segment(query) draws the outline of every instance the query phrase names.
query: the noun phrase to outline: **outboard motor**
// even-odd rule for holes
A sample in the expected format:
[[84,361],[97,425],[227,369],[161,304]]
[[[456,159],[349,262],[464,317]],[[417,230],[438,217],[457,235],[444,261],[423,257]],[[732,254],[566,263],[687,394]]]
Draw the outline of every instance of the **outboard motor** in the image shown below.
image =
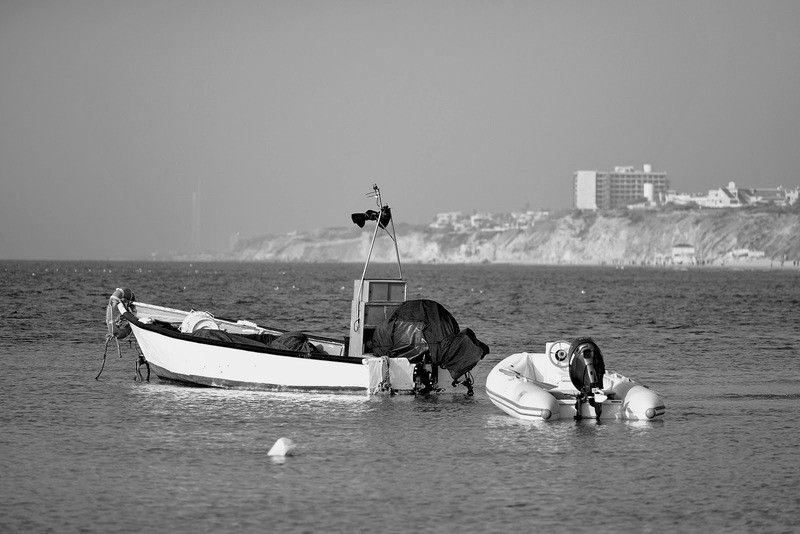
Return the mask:
[[570,379],[574,387],[580,392],[576,400],[576,418],[581,419],[581,405],[586,402],[595,408],[596,419],[600,418],[602,408],[601,403],[595,401],[594,391],[598,389],[602,390],[605,367],[601,351],[591,337],[584,337],[575,339],[571,344],[568,355]]

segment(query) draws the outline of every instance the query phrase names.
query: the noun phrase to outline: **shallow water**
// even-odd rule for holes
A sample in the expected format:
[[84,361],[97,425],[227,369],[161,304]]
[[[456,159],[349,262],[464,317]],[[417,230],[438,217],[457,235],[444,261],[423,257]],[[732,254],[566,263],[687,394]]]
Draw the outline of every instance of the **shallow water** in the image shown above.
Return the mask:
[[[267,324],[277,319],[288,328],[339,334],[346,333],[353,282],[362,273],[359,265],[63,262],[0,262],[0,355],[4,371],[0,376],[0,517],[3,531],[112,532],[142,531],[398,532],[412,530],[452,532],[568,531],[685,532],[792,532],[800,530],[796,445],[800,439],[800,376],[795,316],[800,304],[800,272],[527,267],[517,266],[404,266],[410,297],[437,299],[493,350],[476,369],[476,395],[467,398],[464,389],[433,398],[252,392],[133,382],[134,351],[123,342],[121,361],[113,350],[98,381],[105,337],[104,315],[107,298],[116,287],[129,286],[143,302],[203,310]],[[644,383],[664,395],[668,414],[658,422],[520,422],[493,407],[483,388],[487,372],[505,355],[523,350],[543,350],[546,341],[592,335],[603,351],[607,367]],[[265,454],[281,435],[298,443],[297,454],[277,462]]]

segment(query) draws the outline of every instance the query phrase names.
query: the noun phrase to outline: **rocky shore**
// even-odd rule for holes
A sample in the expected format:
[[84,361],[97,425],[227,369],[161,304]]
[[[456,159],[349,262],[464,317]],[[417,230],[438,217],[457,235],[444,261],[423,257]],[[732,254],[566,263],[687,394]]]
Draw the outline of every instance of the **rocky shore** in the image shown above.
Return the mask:
[[[414,263],[503,263],[557,265],[670,265],[746,266],[762,268],[800,268],[800,213],[796,210],[711,210],[585,212],[577,211],[552,216],[526,229],[487,230],[467,232],[454,232],[421,226],[397,225],[398,242],[403,262]],[[211,259],[239,261],[324,262],[362,262],[368,250],[372,233],[354,228],[330,228],[311,232],[240,239],[228,252]],[[372,257],[376,261],[393,261],[394,246],[389,239],[379,239]]]

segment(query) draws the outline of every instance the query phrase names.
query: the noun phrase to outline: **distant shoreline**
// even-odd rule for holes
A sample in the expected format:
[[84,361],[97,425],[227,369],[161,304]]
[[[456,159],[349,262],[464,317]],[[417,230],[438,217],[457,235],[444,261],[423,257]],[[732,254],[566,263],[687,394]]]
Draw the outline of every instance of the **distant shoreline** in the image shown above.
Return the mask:
[[[631,269],[656,269],[678,271],[723,270],[795,271],[800,273],[800,261],[784,261],[782,266],[780,261],[765,259],[752,259],[703,264],[642,264],[638,263],[620,264],[586,262],[582,263],[572,262],[533,262],[517,261],[477,262],[434,262],[409,260],[404,262],[401,257],[403,265],[457,266],[501,266],[575,268],[600,268],[620,270]],[[0,263],[25,263],[29,264],[42,263],[63,263],[67,264],[80,263],[169,263],[206,264],[221,263],[244,264],[282,264],[289,265],[340,264],[363,265],[359,262],[284,260],[248,260],[218,257],[213,258],[207,257],[178,257],[174,258],[100,259],[0,259]],[[377,265],[387,265],[393,262],[374,260],[370,263]]]

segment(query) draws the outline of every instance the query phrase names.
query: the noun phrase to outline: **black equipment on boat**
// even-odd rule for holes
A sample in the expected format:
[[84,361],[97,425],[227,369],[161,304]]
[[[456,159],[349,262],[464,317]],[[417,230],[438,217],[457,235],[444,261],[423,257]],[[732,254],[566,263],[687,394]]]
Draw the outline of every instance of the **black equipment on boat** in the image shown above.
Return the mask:
[[462,376],[467,375],[463,382],[470,390],[472,382],[468,374],[483,357],[490,352],[489,347],[477,339],[474,333],[468,328],[461,331],[455,318],[440,304],[431,300],[421,299],[408,301],[398,306],[387,319],[376,328],[372,341],[372,351],[375,356],[401,357],[406,358],[412,363],[431,364],[433,372],[438,367],[448,370],[455,385]]
[[351,216],[352,221],[362,229],[367,221],[378,221],[379,226],[382,228],[386,228],[391,219],[391,209],[387,206],[382,206],[380,213],[374,210],[368,210],[363,213],[353,213]]
[[602,404],[595,402],[594,390],[603,388],[603,378],[606,371],[602,354],[596,343],[589,337],[576,338],[571,344],[568,354],[570,380],[574,387],[580,392],[576,399],[576,418],[581,418],[581,404],[587,402],[595,408],[596,417],[599,419],[602,409]]
[[587,388],[602,388],[603,384],[603,377],[605,373],[605,367],[603,357],[599,348],[592,338],[588,337],[582,337],[574,340],[571,344],[568,355],[570,378],[576,389],[581,390]]

